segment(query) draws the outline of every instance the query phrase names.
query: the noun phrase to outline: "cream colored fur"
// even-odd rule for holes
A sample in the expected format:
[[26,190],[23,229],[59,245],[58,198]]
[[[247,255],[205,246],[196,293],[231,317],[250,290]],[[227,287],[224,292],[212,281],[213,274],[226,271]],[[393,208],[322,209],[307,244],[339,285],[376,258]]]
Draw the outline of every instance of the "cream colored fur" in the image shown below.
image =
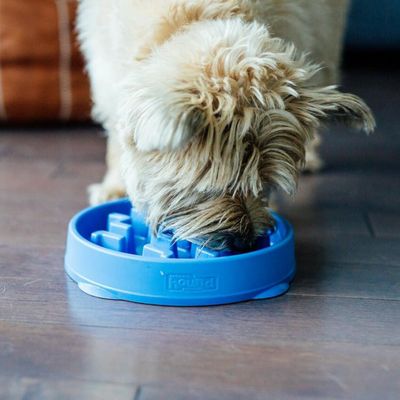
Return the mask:
[[269,194],[280,188],[290,194],[295,192],[298,173],[304,165],[313,171],[321,165],[315,150],[318,142],[317,131],[321,121],[331,118],[340,119],[368,132],[374,128],[374,121],[367,106],[356,96],[339,92],[333,84],[337,83],[342,41],[348,0],[81,0],[78,27],[92,85],[93,117],[105,126],[109,136],[108,171],[103,183],[91,187],[91,202],[95,203],[121,196],[126,190],[134,203],[147,214],[148,221],[154,230],[161,228],[174,229],[176,237],[200,241],[214,247],[249,247],[271,223],[268,207]]

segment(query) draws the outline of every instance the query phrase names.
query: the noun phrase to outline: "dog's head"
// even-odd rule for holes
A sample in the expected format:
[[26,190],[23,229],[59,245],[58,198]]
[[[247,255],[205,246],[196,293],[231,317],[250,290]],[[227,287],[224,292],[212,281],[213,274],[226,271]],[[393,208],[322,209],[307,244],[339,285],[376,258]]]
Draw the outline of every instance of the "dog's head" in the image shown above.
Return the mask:
[[146,209],[149,222],[153,228],[161,226],[174,229],[177,237],[205,241],[211,246],[248,247],[272,223],[268,208],[268,192],[279,188],[290,194],[295,191],[298,174],[305,159],[305,146],[322,120],[332,117],[341,119],[368,132],[374,128],[374,121],[367,106],[356,96],[339,92],[335,87],[313,87],[310,82],[317,69],[291,45],[269,35],[267,28],[255,22],[247,23],[239,19],[229,19],[194,23],[171,38],[140,62],[130,78],[126,101],[121,116],[121,127],[125,152],[124,171],[129,194],[135,203]]

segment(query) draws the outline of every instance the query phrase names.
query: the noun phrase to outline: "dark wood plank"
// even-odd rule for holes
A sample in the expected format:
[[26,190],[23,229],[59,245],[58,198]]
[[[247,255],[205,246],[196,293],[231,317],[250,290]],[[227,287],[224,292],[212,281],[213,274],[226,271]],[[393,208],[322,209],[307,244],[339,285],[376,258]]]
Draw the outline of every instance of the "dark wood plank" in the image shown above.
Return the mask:
[[67,127],[63,128],[59,126],[55,128],[19,129],[13,129],[5,127],[0,128],[0,157],[16,160],[24,160],[28,159],[32,161],[37,160],[70,160],[87,162],[90,161],[96,161],[100,163],[104,163],[105,151],[105,137],[101,133],[100,129],[90,127]]
[[[155,338],[160,331],[174,333],[182,332],[211,338],[215,334],[225,337],[236,337],[247,342],[279,341],[322,342],[381,344],[400,346],[400,307],[397,301],[316,296],[289,295],[267,301],[250,302],[234,305],[204,308],[163,308],[123,302],[115,302],[92,298],[82,293],[72,282],[67,285],[67,301],[60,290],[60,295],[43,294],[40,301],[37,295],[31,299],[17,301],[7,298],[7,288],[0,304],[0,322],[38,323],[51,325],[100,327],[107,328],[118,327],[122,329],[148,332]],[[29,297],[29,286],[38,287],[46,291],[46,284],[40,281],[25,286]]]
[[16,249],[15,243],[8,245],[4,244],[0,244],[0,275],[1,279],[12,278],[21,278],[28,281],[38,278],[45,278],[53,284],[65,284],[64,278],[63,265],[64,247],[65,235],[59,247],[53,246],[43,246],[43,244],[36,246],[21,245]]
[[322,173],[357,173],[363,176],[367,173],[387,172],[391,174],[399,171],[400,165],[400,140],[395,130],[391,129],[391,132],[386,132],[382,128],[380,120],[376,132],[368,136],[361,133],[355,133],[348,129],[341,127],[330,128],[322,135],[323,144],[321,148],[321,154],[324,160],[325,164]]
[[[277,393],[276,391],[269,391],[268,389],[257,391],[251,388],[243,389],[239,388],[235,390],[231,389],[222,390],[217,388],[213,390],[206,387],[181,387],[183,386],[173,387],[159,387],[149,386],[147,385],[141,388],[137,400],[275,400],[278,395],[280,400],[291,400],[299,398],[306,400],[322,398],[327,399],[335,399],[332,397],[318,397],[315,393],[308,395],[303,393],[298,397],[293,394],[285,393],[285,390],[281,390]],[[307,387],[302,392],[308,392]]]
[[65,165],[55,160],[25,160],[3,159],[0,163],[0,224],[2,228],[0,232],[0,244],[4,244],[59,245],[63,245],[65,240],[66,228],[70,218],[81,209],[87,206],[87,197],[86,190],[88,185],[101,179],[105,168],[103,164],[98,162],[70,162]]
[[[356,400],[374,400],[379,397],[380,393],[375,388],[371,389],[369,384],[358,392],[354,391],[355,386],[351,389],[343,390],[344,394],[339,394],[339,390],[332,388],[333,385],[328,382],[320,383],[326,387],[319,385],[312,386],[314,383],[304,383],[299,390],[293,391],[287,387],[277,390],[270,390],[269,387],[259,391],[250,388],[244,389],[228,389],[224,390],[218,389],[214,390],[202,387],[159,387],[145,386],[140,389],[138,400],[277,400],[294,400],[298,399],[305,400],[334,400],[349,398]],[[389,400],[397,400],[397,394],[394,390],[393,392],[386,392]],[[331,379],[337,379],[333,375]],[[343,384],[339,380],[338,385]]]
[[49,198],[53,197],[53,199],[61,202],[65,199],[70,199],[77,195],[80,198],[86,198],[86,186],[101,179],[105,171],[105,167],[102,163],[96,162],[77,162],[71,161],[65,164],[60,161],[54,160],[37,160],[31,161],[28,159],[21,160],[13,159],[2,159],[0,162],[0,193],[2,193],[3,198],[14,199],[22,196],[37,200],[41,199],[45,205]]
[[295,199],[295,207],[299,209],[312,207],[317,208],[341,207],[345,209],[352,208],[360,209],[389,210],[397,211],[400,204],[400,186],[398,183],[400,176],[398,172],[394,171],[383,174],[378,171],[361,173],[353,172],[340,173],[336,172],[327,172],[315,175],[305,175],[300,180],[298,192]]
[[[183,330],[174,333],[165,332],[160,325],[156,337],[147,331],[114,329],[80,328],[41,325],[1,323],[0,328],[1,357],[7,368],[3,373],[6,378],[17,375],[53,380],[60,376],[65,378],[135,385],[139,382],[144,385],[158,383],[162,387],[166,385],[173,386],[176,394],[188,387],[211,391],[238,391],[253,393],[267,393],[275,398],[292,397],[350,399],[376,399],[385,392],[385,399],[394,399],[399,389],[398,371],[400,367],[398,347],[380,345],[376,346],[340,343],[290,343],[277,340],[264,340],[255,342],[237,334],[226,336],[215,331],[206,336],[191,335]],[[232,319],[231,323],[240,326],[240,322]],[[269,325],[263,329],[268,332]],[[289,328],[282,327],[282,332]]]
[[45,247],[54,246],[64,246],[68,223],[71,217],[78,211],[86,206],[85,184],[83,184],[80,194],[68,201],[64,199],[55,199],[52,195],[45,199],[43,195],[36,196],[18,197],[6,196],[0,193],[0,200],[6,212],[0,214],[0,223],[2,228],[0,231],[0,244],[14,246],[14,254],[17,249],[23,250],[23,246],[41,246]]
[[317,236],[329,237],[334,238],[340,235],[348,236],[348,235],[360,237],[359,238],[371,236],[364,214],[361,210],[357,209],[333,208],[313,209],[307,208],[301,209],[286,204],[277,210],[289,220],[295,229],[296,237]]
[[400,238],[400,215],[398,212],[394,213],[386,212],[373,212],[373,211],[368,214],[375,235],[380,238]]
[[[167,386],[169,387],[149,386],[147,385],[140,388],[139,394],[137,400],[219,400],[242,400],[246,399],[251,400],[264,400],[273,399],[273,394],[269,394],[267,390],[263,391],[258,391],[250,389],[245,390],[241,389],[234,390],[230,389],[223,390],[219,389],[213,390],[206,387],[184,387],[180,386],[176,387]],[[282,393],[280,393],[280,399],[284,400],[288,397],[281,397]]]
[[357,263],[366,267],[370,264],[393,265],[400,266],[400,240],[393,238],[380,238],[362,237],[338,234],[336,237],[328,236],[308,235],[296,236],[296,245],[298,260],[299,263],[316,263],[320,265],[324,263],[337,263],[342,264]]
[[16,160],[4,158],[0,160],[0,192],[4,194],[7,193],[18,192],[20,195],[25,194],[27,197],[31,191],[43,194],[46,189],[51,176],[56,170],[58,165],[58,161],[36,160],[32,163],[29,159],[21,160]]
[[289,295],[293,294],[309,296],[328,296],[358,298],[396,300],[400,300],[400,265],[395,266],[380,264],[360,264],[356,263],[352,264],[346,263],[337,264],[329,262],[318,263],[318,260],[313,262],[302,262],[298,267],[298,273],[290,291]]
[[20,400],[71,400],[75,399],[96,400],[112,399],[119,400],[132,400],[137,392],[137,388],[132,385],[120,385],[95,381],[87,382],[80,380],[55,379],[21,378],[8,379],[0,377],[1,392],[0,397],[1,400]]

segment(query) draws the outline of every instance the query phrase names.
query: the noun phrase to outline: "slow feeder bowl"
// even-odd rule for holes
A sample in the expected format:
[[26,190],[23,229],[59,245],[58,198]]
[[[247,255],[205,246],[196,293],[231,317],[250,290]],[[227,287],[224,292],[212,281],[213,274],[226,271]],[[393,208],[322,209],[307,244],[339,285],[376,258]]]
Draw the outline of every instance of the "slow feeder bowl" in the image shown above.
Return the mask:
[[65,270],[84,292],[97,297],[160,305],[181,306],[204,306],[275,297],[287,291],[295,273],[294,241],[293,230],[289,223],[279,215],[274,213],[275,228],[260,238],[253,251],[239,254],[226,251],[215,251],[197,245],[188,241],[173,242],[170,234],[162,234],[156,237],[151,235],[143,219],[126,198],[86,209],[74,216],[69,224],[65,260]]

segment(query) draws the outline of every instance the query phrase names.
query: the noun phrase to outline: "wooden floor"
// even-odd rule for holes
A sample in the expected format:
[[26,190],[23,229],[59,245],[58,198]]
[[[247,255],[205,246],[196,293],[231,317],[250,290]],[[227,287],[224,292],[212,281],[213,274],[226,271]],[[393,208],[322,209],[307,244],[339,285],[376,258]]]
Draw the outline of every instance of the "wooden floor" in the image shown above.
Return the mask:
[[400,72],[349,70],[346,75],[347,87],[364,96],[376,112],[379,128],[375,135],[368,137],[338,128],[329,128],[323,149],[327,167],[320,175],[302,177],[297,199],[284,201],[281,211],[294,223],[297,236],[298,274],[289,294],[270,300],[207,308],[170,308],[101,300],[84,295],[63,273],[63,261],[66,226],[69,218],[86,204],[85,186],[100,179],[104,171],[104,139],[92,128],[26,130],[2,128],[0,136],[0,399],[91,399],[169,400],[338,399],[400,399],[400,131],[398,123],[400,99]]

